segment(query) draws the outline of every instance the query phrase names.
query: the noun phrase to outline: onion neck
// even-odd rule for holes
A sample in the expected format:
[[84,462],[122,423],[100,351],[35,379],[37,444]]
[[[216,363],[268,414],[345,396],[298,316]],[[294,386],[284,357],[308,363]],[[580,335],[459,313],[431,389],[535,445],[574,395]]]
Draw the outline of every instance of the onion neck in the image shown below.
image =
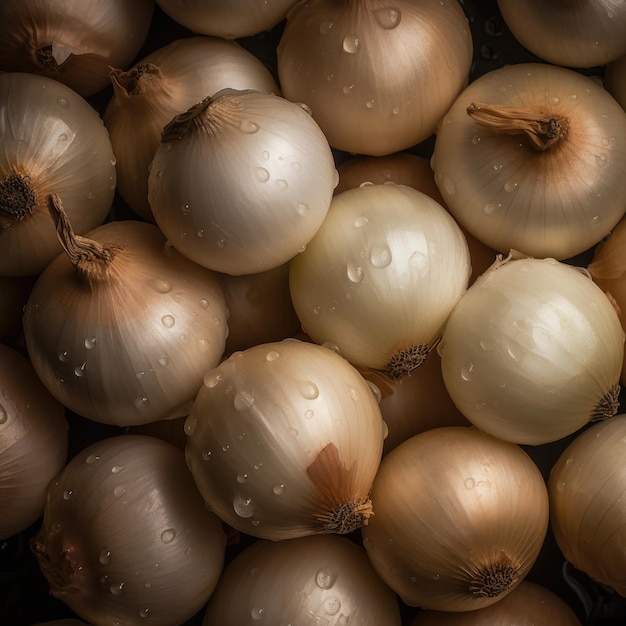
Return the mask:
[[55,58],[53,52],[53,48],[51,44],[44,45],[35,50],[34,55],[35,61],[44,73],[48,75],[57,73],[59,71],[60,67]]
[[0,183],[0,229],[8,229],[32,213],[36,204],[36,196],[31,184],[30,178],[15,171],[11,170],[9,174]]
[[428,355],[430,350],[429,346],[425,345],[415,345],[407,349],[394,353],[388,361],[383,370],[388,377],[393,380],[398,380],[418,368],[424,361]]
[[512,589],[518,581],[520,577],[520,568],[519,564],[514,563],[507,553],[502,552],[499,559],[487,565],[472,568],[469,573],[471,577],[469,588],[470,593],[477,596],[495,598]]
[[110,266],[120,248],[117,244],[109,243],[102,244],[93,240],[75,234],[68,217],[63,208],[60,198],[57,194],[47,195],[47,206],[56,228],[57,237],[71,263],[76,269],[80,277],[91,284],[105,279],[109,274]]
[[131,100],[139,96],[152,96],[156,92],[163,91],[168,92],[165,88],[165,81],[161,69],[156,65],[152,63],[142,63],[127,71],[119,69],[111,69],[109,75],[113,88],[115,97],[119,100]]
[[569,119],[562,116],[547,114],[528,109],[478,103],[471,103],[466,110],[468,115],[476,122],[497,134],[520,135],[526,135],[533,147],[539,151],[543,151],[553,147],[566,137],[569,127]]

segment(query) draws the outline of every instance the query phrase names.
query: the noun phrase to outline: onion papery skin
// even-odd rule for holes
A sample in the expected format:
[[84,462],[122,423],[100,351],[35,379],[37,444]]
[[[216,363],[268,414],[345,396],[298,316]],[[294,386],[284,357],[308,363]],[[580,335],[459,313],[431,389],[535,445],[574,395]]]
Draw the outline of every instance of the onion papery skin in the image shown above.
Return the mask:
[[461,230],[443,207],[427,195],[410,187],[394,184],[377,184],[348,190],[334,197],[326,219],[306,249],[291,261],[290,286],[293,304],[305,332],[317,343],[330,343],[337,346],[343,356],[358,367],[384,371],[392,378],[400,378],[421,364],[436,340],[448,316],[466,289],[471,271],[468,245]]
[[552,626],[556,624],[560,626],[582,626],[581,622],[568,604],[552,591],[538,584],[525,579],[512,591],[493,605],[472,611],[454,613],[445,611],[420,611],[409,626]]
[[331,349],[295,339],[259,345],[234,354],[206,374],[204,384],[197,396],[186,422],[187,441],[186,454],[188,464],[200,491],[211,510],[233,528],[261,539],[282,540],[315,534],[351,532],[368,521],[370,513],[369,491],[381,458],[385,429],[377,399],[369,385],[356,369]]
[[334,535],[317,535],[275,542],[260,540],[243,550],[226,568],[214,593],[209,602],[202,626],[255,626],[261,620],[268,624],[323,624],[327,625],[357,624],[361,626],[400,626],[401,622],[397,598],[375,573],[362,547],[347,538]]
[[74,456],[50,487],[42,524],[30,544],[42,572],[50,584],[52,595],[66,604],[80,617],[95,626],[122,626],[182,624],[200,610],[214,590],[223,569],[226,540],[220,520],[206,509],[185,464],[183,452],[170,444],[149,436],[122,435],[101,440],[87,447]]
[[57,192],[63,196],[65,207],[77,233],[82,234],[102,224],[105,220],[112,204],[116,185],[115,159],[108,134],[98,113],[78,94],[60,82],[31,74],[15,72],[0,75],[0,132],[3,148],[0,154],[0,184],[7,186],[20,180],[21,194],[11,196],[2,191],[0,203],[0,274],[6,276],[33,276],[39,274],[61,251],[46,205],[46,195]]
[[160,142],[162,129],[173,117],[187,110],[194,104],[224,88],[249,89],[270,93],[279,93],[278,85],[269,70],[252,54],[235,42],[207,36],[198,36],[176,40],[152,52],[127,71],[112,70],[113,95],[102,115],[117,159],[118,192],[131,209],[141,217],[150,221],[154,221],[148,201],[148,179],[149,167]]
[[564,0],[548,3],[538,0],[522,3],[515,0],[498,0],[497,4],[503,19],[515,38],[532,53],[544,60],[557,65],[580,68],[590,68],[596,66],[603,66],[626,54],[626,41],[623,36],[626,29],[626,8],[622,2],[614,0]]
[[625,55],[606,66],[604,75],[606,88],[621,105],[626,111],[626,53]]
[[310,114],[300,106],[276,95],[247,90],[225,89],[177,117],[166,127],[152,163],[148,182],[149,200],[156,222],[172,244],[184,255],[199,264],[222,273],[240,275],[270,270],[287,262],[309,243],[326,216],[337,180],[333,154],[326,138]]
[[364,545],[371,562],[381,577],[407,605],[442,611],[471,611],[496,603],[520,583],[533,565],[543,544],[548,526],[548,493],[541,472],[522,448],[489,435],[473,427],[442,427],[423,432],[403,442],[383,458],[372,489],[372,500],[376,514],[362,531]]
[[[49,391],[63,404],[82,417],[106,424],[129,426],[186,416],[207,369],[215,366],[223,354],[227,332],[227,308],[218,277],[212,272],[194,264],[166,245],[165,238],[156,225],[132,220],[108,222],[87,234],[90,240],[104,244],[114,243],[119,249],[103,275],[87,277],[72,264],[65,253],[57,257],[39,277],[30,295],[23,319],[26,344],[35,369]],[[92,262],[91,274],[98,274],[99,266]]]
[[[437,183],[448,208],[461,225],[486,245],[504,254],[513,249],[529,256],[568,259],[589,249],[607,235],[623,215],[626,205],[626,178],[622,175],[626,164],[626,114],[613,97],[591,78],[569,69],[538,63],[520,63],[492,70],[478,78],[465,88],[447,113],[438,130],[431,162]],[[555,144],[541,151],[535,148],[525,135],[497,133],[477,122],[467,113],[468,106],[482,102],[489,106],[513,108],[566,120],[567,130]]]
[[300,323],[293,306],[289,289],[289,262],[271,270],[250,275],[234,276],[221,273],[220,278],[229,312],[228,323],[229,333],[226,343],[226,353],[229,354],[261,344],[277,341],[296,336],[300,330]]
[[562,453],[550,473],[548,484],[550,499],[550,520],[556,541],[565,558],[575,567],[584,572],[594,580],[612,588],[620,595],[626,598],[626,554],[623,547],[626,535],[626,467],[624,463],[624,450],[626,443],[626,415],[620,414],[610,420],[594,424],[577,436]]
[[157,0],[157,5],[174,20],[196,33],[221,37],[225,39],[233,39],[255,35],[272,28],[285,18],[290,8],[295,4],[297,0],[274,0],[270,2],[258,0],[213,0],[209,2],[202,0]]
[[450,315],[439,347],[444,382],[454,403],[471,423],[497,437],[520,444],[538,445],[559,440],[575,432],[592,420],[608,418],[616,413],[623,354],[624,335],[617,312],[602,290],[578,268],[552,259],[510,258],[496,263],[471,286]]
[[437,0],[397,1],[390,7],[377,0],[350,0],[339,3],[332,0],[317,0],[297,4],[288,15],[287,22],[277,49],[278,75],[284,97],[293,101],[306,103],[333,147],[346,152],[379,156],[407,149],[432,135],[438,123],[468,80],[473,48],[466,16],[456,0],[441,3]]
[[[154,10],[154,0],[67,0],[61,3],[51,3],[47,0],[4,0],[0,7],[0,22],[3,26],[0,41],[0,70],[10,72],[23,72],[45,76],[63,83],[84,97],[90,96],[109,86],[109,66],[126,68],[131,64],[143,45],[148,35]],[[45,53],[46,59],[39,58],[41,51]]]
[[64,407],[51,396],[41,383],[28,359],[12,348],[0,343],[0,511],[0,541],[25,530],[40,517],[44,509],[48,484],[65,465],[68,447],[68,428],[64,413]]
[[[591,261],[588,266],[588,270],[594,282],[613,299],[621,312],[620,317],[622,327],[626,332],[626,319],[623,314],[626,310],[626,265],[624,261],[626,253],[626,220],[621,220],[609,236],[594,249]],[[624,349],[624,358],[620,378],[621,385],[626,384],[626,343]]]

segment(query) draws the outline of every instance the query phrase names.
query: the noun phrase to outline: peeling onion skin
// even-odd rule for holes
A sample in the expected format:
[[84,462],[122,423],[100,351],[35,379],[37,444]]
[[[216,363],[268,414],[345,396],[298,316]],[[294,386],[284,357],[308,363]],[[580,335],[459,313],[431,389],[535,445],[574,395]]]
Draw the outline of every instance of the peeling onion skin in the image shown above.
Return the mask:
[[427,610],[419,612],[409,626],[568,626],[582,626],[581,622],[568,604],[557,595],[545,587],[525,579],[519,585],[503,598],[493,605],[472,611],[454,613],[447,611],[433,611]]
[[381,458],[385,428],[377,400],[370,386],[355,368],[331,349],[295,339],[259,345],[233,354],[216,368],[206,373],[204,383],[195,400],[185,426],[187,434],[186,459],[199,490],[210,508],[231,527],[258,538],[280,540],[321,533],[349,533],[366,523],[372,513],[368,493]]
[[536,560],[544,541],[548,526],[548,495],[544,480],[538,468],[522,448],[491,436],[473,427],[442,427],[423,432],[403,442],[383,458],[372,489],[372,500],[376,514],[362,532],[364,545],[374,567],[384,581],[410,606],[447,611],[471,611],[496,603],[522,581]]
[[0,512],[0,540],[13,536],[25,530],[40,517],[44,509],[48,484],[65,465],[68,447],[68,429],[63,406],[55,400],[42,384],[28,359],[13,348],[0,344]]
[[261,540],[241,551],[226,568],[214,593],[211,597],[203,621],[203,626],[249,626],[260,620],[267,624],[354,624],[360,626],[400,626],[401,622],[397,598],[373,570],[362,547],[346,538],[335,535],[317,535],[274,542]]
[[0,70],[11,72],[26,72],[58,80],[84,97],[90,96],[110,85],[108,75],[110,66],[128,68],[147,38],[154,10],[154,0],[66,0],[60,4],[46,0],[4,0],[0,5],[0,22],[3,26],[0,41]]
[[62,251],[55,235],[46,205],[46,194],[57,193],[63,196],[66,210],[77,234],[83,234],[104,222],[112,206],[116,183],[115,159],[108,133],[96,110],[81,96],[60,82],[31,74],[15,72],[0,75],[0,134],[2,138],[2,150],[0,154],[0,276],[36,276]]
[[[461,226],[486,245],[503,254],[516,250],[528,256],[565,260],[586,251],[603,239],[623,216],[626,205],[626,112],[612,96],[592,78],[566,68],[540,63],[520,63],[495,69],[477,78],[463,90],[447,112],[438,129],[431,161],[436,181],[448,209]],[[492,109],[499,107],[513,116],[515,125],[520,126],[522,113],[533,119],[542,116],[559,122],[560,132],[549,146],[539,150],[524,131],[511,131],[495,126],[503,120],[480,123],[467,112],[477,103]]]
[[26,342],[34,367],[45,386],[61,403],[82,417],[106,424],[129,426],[186,416],[206,370],[216,365],[223,354],[227,332],[227,311],[224,297],[216,274],[189,261],[167,246],[165,238],[156,225],[132,220],[108,222],[90,232],[87,240],[101,245],[108,250],[117,246],[113,259],[102,268],[99,261],[87,260],[78,270],[64,253],[56,258],[39,277],[30,295],[23,318]]
[[71,460],[50,487],[42,525],[30,545],[50,586],[52,595],[62,601],[80,617],[95,626],[108,626],[113,623],[124,626],[181,624],[200,610],[213,592],[223,568],[226,541],[220,520],[206,508],[186,467],[183,452],[170,444],[149,436],[121,435],[100,441],[85,448]]
[[505,259],[501,258],[470,287],[450,315],[439,346],[444,383],[454,403],[470,422],[490,434],[518,444],[539,445],[556,441],[574,433],[591,421],[609,418],[617,412],[624,344],[624,332],[613,303],[591,279],[586,271],[553,259],[517,258],[511,255]]
[[284,96],[293,101],[306,103],[333,147],[351,153],[379,156],[403,150],[421,142],[434,133],[437,125],[455,98],[467,82],[471,63],[473,46],[466,15],[457,1],[421,0],[397,0],[389,7],[376,0],[315,0],[297,4],[288,15],[286,25],[277,49],[278,75]]
[[548,483],[550,502],[551,526],[558,545],[566,559],[576,568],[584,572],[594,580],[612,588],[620,595],[626,598],[626,553],[624,546],[626,535],[626,466],[624,462],[624,454],[626,446],[626,414],[620,414],[606,421],[594,424],[577,436],[564,450],[551,470]]

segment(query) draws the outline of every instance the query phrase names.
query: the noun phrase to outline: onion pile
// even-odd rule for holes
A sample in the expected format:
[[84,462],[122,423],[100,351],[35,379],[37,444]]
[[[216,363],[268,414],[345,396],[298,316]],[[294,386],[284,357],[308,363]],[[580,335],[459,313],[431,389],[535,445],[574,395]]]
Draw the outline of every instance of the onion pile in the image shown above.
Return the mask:
[[272,0],[143,0],[134,2],[6,0],[0,12],[0,201],[0,604],[3,623],[109,626],[358,626],[492,625],[593,626],[623,620],[626,598],[623,382],[626,370],[626,239],[626,113],[623,95],[624,9],[609,0],[564,0],[550,4],[445,0]]

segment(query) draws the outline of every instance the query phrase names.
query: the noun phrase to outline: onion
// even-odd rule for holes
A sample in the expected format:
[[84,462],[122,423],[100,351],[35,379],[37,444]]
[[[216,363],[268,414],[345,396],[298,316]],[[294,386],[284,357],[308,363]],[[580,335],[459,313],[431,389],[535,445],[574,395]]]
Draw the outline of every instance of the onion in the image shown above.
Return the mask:
[[11,72],[25,72],[42,75],[62,82],[84,97],[92,95],[108,86],[109,66],[126,68],[133,60],[146,40],[154,11],[154,0],[67,0],[51,3],[47,0],[4,0],[0,5],[0,70]]
[[519,446],[493,437],[473,427],[442,427],[423,432],[403,442],[383,458],[372,488],[372,501],[376,514],[362,530],[365,548],[375,569],[383,579],[408,605],[443,611],[467,611],[489,606],[505,596],[523,580],[538,556],[548,528],[548,493],[541,473],[530,457]]
[[247,90],[226,89],[207,99],[172,120],[166,127],[153,161],[148,181],[149,199],[156,222],[174,246],[192,261],[223,273],[235,275],[251,274],[272,269],[287,262],[306,246],[325,218],[337,180],[333,154],[323,133],[308,113],[301,107],[278,96]]
[[467,287],[470,271],[470,259],[467,243],[460,229],[442,206],[425,194],[410,187],[394,184],[377,184],[348,190],[334,197],[326,219],[305,250],[291,261],[290,286],[294,306],[304,330],[315,342],[335,344],[344,357],[358,367],[384,371],[390,378],[400,378],[419,366],[438,339],[443,324]]
[[381,156],[406,149],[432,135],[437,124],[467,81],[472,57],[472,42],[466,17],[457,1],[422,0],[418,3],[408,0],[398,0],[387,6],[377,0],[351,0],[339,3],[334,0],[315,0],[297,4],[290,13],[277,49],[278,73],[284,96],[293,101],[306,103],[333,147],[348,152]]
[[56,258],[39,277],[30,295],[24,316],[24,329],[27,347],[36,371],[44,384],[57,399],[80,416],[106,424],[128,426],[185,416],[202,382],[204,372],[217,364],[223,353],[227,334],[225,301],[217,275],[192,263],[166,246],[165,238],[155,225],[131,220],[107,223],[91,231],[87,238],[74,235],[58,197],[49,197],[50,209],[66,253]]
[[256,57],[236,43],[213,37],[198,36],[176,40],[154,51],[127,71],[116,69],[111,71],[113,94],[104,112],[103,118],[110,135],[113,148],[117,158],[118,191],[130,208],[143,218],[153,221],[148,201],[148,178],[149,166],[159,145],[163,127],[174,117],[198,102],[224,88],[247,89],[277,93],[278,87],[271,73]]
[[504,254],[513,249],[530,256],[567,259],[589,249],[607,235],[623,215],[626,207],[626,114],[613,97],[591,78],[568,69],[539,63],[522,63],[493,70],[475,80],[460,94],[440,125],[435,142],[432,164],[436,181],[448,208],[461,225],[486,245]]
[[80,617],[93,625],[116,624],[150,624],[166,626],[182,623],[200,610],[214,590],[223,568],[226,541],[220,520],[205,508],[185,465],[183,451],[150,436],[122,435],[99,441],[81,451],[70,461],[50,487],[42,524],[31,545],[40,567],[50,585],[52,595],[66,604]]
[[546,2],[542,0],[533,0],[522,3],[517,0],[498,0],[497,5],[504,20],[515,38],[527,49],[545,61],[559,65],[582,68],[605,65],[621,56],[626,54],[626,40],[623,35],[626,30],[626,6],[620,0],[563,0],[556,2]]
[[26,73],[0,74],[0,134],[3,148],[0,154],[0,276],[38,275],[51,260],[61,252],[46,206],[46,194],[57,193],[63,195],[68,213],[77,233],[82,234],[103,223],[112,205],[116,182],[115,159],[107,132],[98,114],[83,98],[60,82]]
[[36,277],[26,276],[0,276],[0,293],[2,293],[2,298],[0,301],[0,342],[16,348],[21,342],[23,338],[22,319],[23,309],[27,301]]
[[258,541],[240,552],[226,568],[214,593],[210,598],[202,626],[240,626],[257,622],[269,624],[357,624],[361,626],[401,626],[400,613],[396,597],[374,572],[363,549],[347,538],[334,535],[318,535],[285,540],[280,542]]
[[[621,220],[609,236],[594,249],[591,261],[588,266],[588,270],[594,282],[614,300],[620,312],[620,320],[623,328],[626,332],[626,319],[624,315],[626,311],[626,265],[624,261],[626,253],[626,220]],[[626,384],[626,343],[624,349],[624,358],[620,378],[621,384]]]
[[590,421],[611,417],[617,412],[620,374],[623,358],[624,334],[614,305],[584,271],[553,259],[508,258],[498,262],[472,285],[450,315],[439,346],[444,381],[452,399],[463,414],[476,426],[493,435],[515,443],[536,445],[555,441],[575,432]]
[[284,19],[291,6],[295,4],[296,0],[240,0],[212,0],[208,2],[204,0],[157,0],[157,3],[164,12],[177,22],[197,33],[218,36],[227,39],[232,39],[254,35],[270,29]]
[[67,424],[64,415],[64,409],[44,388],[27,358],[12,348],[0,344],[0,511],[0,541],[23,531],[36,521],[43,512],[48,484],[65,464],[68,446]]
[[270,270],[249,275],[235,276],[221,273],[220,278],[229,312],[228,323],[229,334],[226,343],[226,350],[228,354],[264,343],[281,340],[295,336],[300,331],[300,323],[293,306],[289,289],[289,264],[287,263]]
[[607,421],[594,424],[576,437],[562,453],[551,471],[548,484],[550,499],[550,516],[552,529],[558,545],[565,557],[578,569],[583,571],[593,579],[612,588],[620,595],[626,597],[626,553],[623,548],[626,537],[626,467],[624,463],[624,451],[626,443],[626,415],[621,414]]
[[376,398],[367,382],[347,361],[330,349],[293,339],[262,344],[234,354],[208,373],[187,418],[187,461],[201,493],[212,510],[233,528],[259,538],[277,540],[328,532],[348,533],[366,523],[372,513],[369,498],[369,491],[381,458],[385,427]]
[[583,626],[572,609],[557,595],[545,587],[525,579],[513,590],[503,598],[494,604],[474,611],[453,612],[427,610],[419,612],[412,622],[410,626],[552,626],[556,624],[560,626]]
[[624,109],[626,109],[626,54],[609,64],[605,69],[605,85],[607,90],[611,93]]

